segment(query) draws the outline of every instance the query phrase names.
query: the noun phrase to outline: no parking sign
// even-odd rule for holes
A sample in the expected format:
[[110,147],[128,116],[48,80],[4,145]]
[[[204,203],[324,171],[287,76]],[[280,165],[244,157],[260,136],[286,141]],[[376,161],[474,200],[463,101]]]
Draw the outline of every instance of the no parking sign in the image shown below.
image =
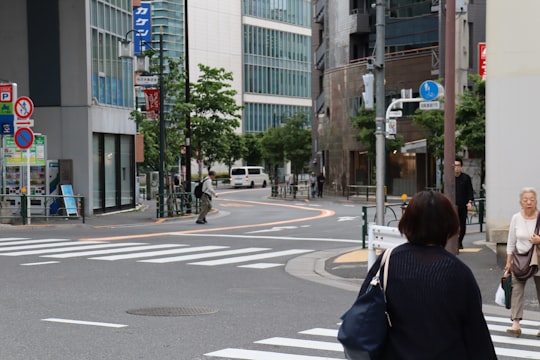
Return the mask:
[[14,138],[15,144],[21,149],[27,149],[31,147],[34,141],[34,135],[33,131],[29,128],[19,128],[15,133]]

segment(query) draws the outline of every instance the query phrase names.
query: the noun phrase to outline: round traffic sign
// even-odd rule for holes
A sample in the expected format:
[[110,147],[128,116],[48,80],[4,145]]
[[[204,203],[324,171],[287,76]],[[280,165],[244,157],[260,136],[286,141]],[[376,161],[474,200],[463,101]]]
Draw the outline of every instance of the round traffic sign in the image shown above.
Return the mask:
[[34,135],[33,131],[29,128],[20,128],[15,132],[14,137],[15,144],[20,148],[23,149],[27,149],[31,147],[34,141]]
[[430,80],[428,80],[423,82],[420,86],[419,91],[421,97],[427,101],[430,101],[438,99],[444,96],[444,90],[442,86],[434,81]]
[[21,119],[27,119],[32,115],[34,108],[33,102],[32,101],[29,97],[23,96],[24,97],[19,97],[15,102],[14,106],[14,110],[17,117]]

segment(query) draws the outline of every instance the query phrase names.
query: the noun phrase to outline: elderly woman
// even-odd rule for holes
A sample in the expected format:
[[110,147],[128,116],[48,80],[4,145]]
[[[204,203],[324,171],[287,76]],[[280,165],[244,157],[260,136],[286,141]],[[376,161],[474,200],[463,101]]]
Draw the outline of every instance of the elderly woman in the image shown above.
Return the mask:
[[[534,245],[540,244],[540,236],[535,231],[538,216],[537,203],[537,194],[535,188],[527,187],[521,190],[520,195],[520,200],[521,210],[512,216],[509,231],[507,245],[507,261],[505,267],[507,273],[511,272],[511,265],[514,249],[519,253],[526,253]],[[517,337],[521,336],[520,320],[522,320],[524,303],[524,291],[526,280],[522,281],[513,276],[512,279],[511,318],[513,323],[511,328],[507,329],[507,333]],[[540,278],[537,276],[533,276],[536,286],[537,298],[540,299]],[[540,337],[540,332],[536,335]]]
[[[416,194],[411,200],[398,226],[401,233],[406,236],[408,242],[395,248],[391,254],[389,262],[386,296],[387,308],[392,325],[389,329],[388,339],[381,358],[394,360],[407,359],[423,360],[432,359],[489,360],[497,358],[482,310],[482,300],[479,288],[472,272],[463,262],[444,248],[448,240],[459,232],[459,220],[453,204],[442,194],[430,191],[423,191]],[[379,267],[381,260],[381,255],[369,271],[365,279],[371,279]],[[365,293],[370,281],[364,281],[359,294]]]

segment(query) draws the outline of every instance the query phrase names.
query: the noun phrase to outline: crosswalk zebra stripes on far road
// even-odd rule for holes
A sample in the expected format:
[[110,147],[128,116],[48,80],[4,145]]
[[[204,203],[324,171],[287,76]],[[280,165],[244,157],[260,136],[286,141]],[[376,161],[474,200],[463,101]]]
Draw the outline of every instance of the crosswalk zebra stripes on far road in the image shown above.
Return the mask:
[[[161,264],[186,262],[188,265],[205,266],[235,265],[242,268],[265,269],[283,265],[282,263],[261,263],[262,260],[288,257],[314,251],[307,249],[274,250],[266,247],[255,247],[235,248],[225,245],[208,245],[192,246],[188,244],[153,244],[133,242],[75,241],[77,240],[51,238],[47,239],[7,238],[0,238],[0,256],[16,257],[21,256],[37,256],[41,258],[54,259],[58,260],[84,257],[90,260],[107,261],[133,260],[137,262]],[[41,263],[33,262],[29,264],[35,265],[59,263],[57,261],[45,261]]]

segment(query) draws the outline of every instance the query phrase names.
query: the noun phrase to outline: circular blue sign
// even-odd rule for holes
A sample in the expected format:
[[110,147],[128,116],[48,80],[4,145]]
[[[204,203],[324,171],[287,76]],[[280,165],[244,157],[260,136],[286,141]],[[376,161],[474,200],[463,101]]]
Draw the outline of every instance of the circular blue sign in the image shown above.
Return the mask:
[[419,89],[420,96],[427,101],[431,101],[435,100],[441,95],[440,92],[440,85],[434,81],[430,80],[427,80],[422,83]]
[[28,128],[20,128],[15,132],[14,139],[15,143],[19,148],[23,149],[27,149],[31,147],[34,141],[34,134],[32,130]]

